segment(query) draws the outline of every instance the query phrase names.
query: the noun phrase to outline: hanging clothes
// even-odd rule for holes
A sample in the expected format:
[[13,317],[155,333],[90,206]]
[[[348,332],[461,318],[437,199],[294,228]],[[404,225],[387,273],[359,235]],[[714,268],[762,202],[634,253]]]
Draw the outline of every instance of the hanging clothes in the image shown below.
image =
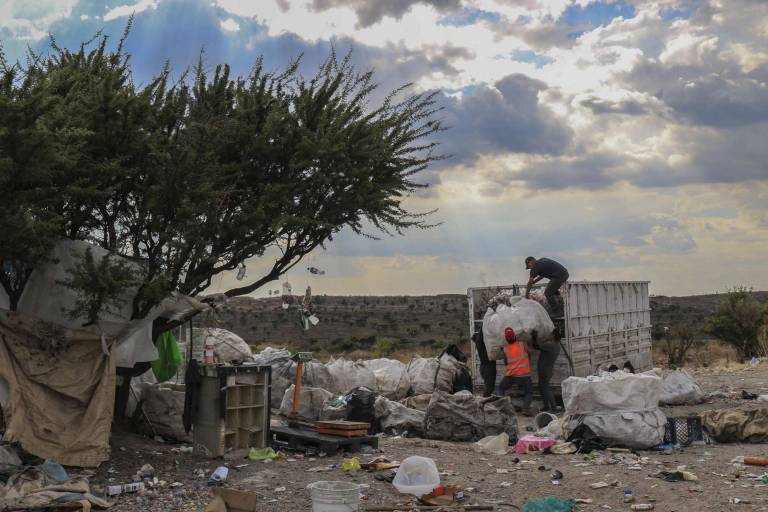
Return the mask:
[[175,376],[178,370],[183,365],[183,358],[179,350],[176,338],[171,331],[166,331],[156,339],[155,344],[159,355],[158,359],[152,362],[152,369],[158,382],[164,382]]

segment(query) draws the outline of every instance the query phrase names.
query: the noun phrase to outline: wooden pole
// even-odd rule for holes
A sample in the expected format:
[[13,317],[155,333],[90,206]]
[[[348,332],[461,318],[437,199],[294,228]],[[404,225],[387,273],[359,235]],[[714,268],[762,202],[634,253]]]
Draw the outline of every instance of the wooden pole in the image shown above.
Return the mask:
[[304,362],[302,360],[298,360],[297,365],[295,383],[295,387],[293,397],[293,401],[291,413],[291,416],[294,417],[298,416],[300,403],[301,383],[302,379]]

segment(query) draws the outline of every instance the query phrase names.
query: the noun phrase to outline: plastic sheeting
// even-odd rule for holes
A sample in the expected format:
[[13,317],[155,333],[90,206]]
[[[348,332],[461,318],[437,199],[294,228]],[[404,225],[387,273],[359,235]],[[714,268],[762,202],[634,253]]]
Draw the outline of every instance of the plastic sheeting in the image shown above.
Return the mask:
[[495,311],[490,307],[483,318],[483,334],[489,359],[494,360],[503,359],[503,348],[506,343],[504,336],[504,328],[511,327],[521,340],[529,341],[531,331],[536,330],[539,336],[539,341],[549,341],[555,326],[546,310],[540,303],[517,296],[509,297],[510,307],[502,303],[497,306]]
[[[32,274],[19,301],[17,312],[47,322],[51,322],[69,329],[77,329],[105,335],[115,339],[117,343],[116,366],[132,367],[138,362],[154,361],[158,356],[152,337],[152,322],[159,317],[178,319],[210,307],[194,299],[177,293],[171,294],[142,319],[132,320],[132,304],[137,288],[129,288],[124,291],[122,306],[111,311],[103,312],[97,326],[83,327],[87,320],[83,318],[71,318],[69,313],[78,297],[77,291],[70,289],[60,283],[69,277],[68,271],[75,268],[88,248],[98,263],[109,251],[83,241],[65,240],[56,245],[50,256],[50,262],[38,266]],[[0,307],[8,308],[8,297],[0,287]],[[122,259],[135,270],[141,270],[142,266],[134,261]]]
[[602,372],[598,375],[585,378],[571,376],[561,383],[566,416],[564,427],[566,438],[580,423],[589,426],[596,435],[610,445],[641,449],[650,448],[663,442],[666,420],[665,416],[658,407],[661,390],[661,378],[652,373],[632,374],[621,371],[610,373]]
[[406,365],[400,361],[384,358],[363,361],[366,366],[373,371],[376,381],[376,385],[375,389],[382,395],[390,399],[396,400],[405,398],[410,390],[411,384]]
[[699,404],[705,401],[705,395],[703,391],[686,370],[679,369],[669,373],[663,378],[660,399],[660,403],[668,405]]

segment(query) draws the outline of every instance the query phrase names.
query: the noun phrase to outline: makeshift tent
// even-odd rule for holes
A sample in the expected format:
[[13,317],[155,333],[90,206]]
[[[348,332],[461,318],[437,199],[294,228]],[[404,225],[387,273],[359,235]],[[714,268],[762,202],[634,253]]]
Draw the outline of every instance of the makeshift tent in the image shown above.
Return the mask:
[[113,413],[115,386],[115,359],[114,342],[87,331],[68,329],[10,312],[0,323],[0,376],[9,383],[9,397],[5,409],[7,426],[3,441],[20,443],[25,450],[42,458],[55,460],[62,464],[89,467],[96,466],[109,459],[109,438]]
[[[78,293],[62,284],[89,248],[97,263],[109,253],[105,250],[82,241],[66,240],[57,245],[46,262],[35,269],[20,299],[16,313],[7,313],[0,323],[0,398],[7,425],[4,441],[19,441],[24,449],[37,456],[54,459],[65,465],[94,466],[108,459],[110,430],[114,406],[115,366],[132,367],[138,362],[150,362],[159,358],[152,337],[152,326],[155,319],[182,320],[209,308],[206,304],[173,292],[143,318],[133,320],[131,306],[137,289],[125,289],[120,301],[122,307],[104,313],[97,324],[86,327],[87,319],[70,316]],[[8,309],[8,297],[0,287],[0,309]],[[138,271],[142,264],[125,259]]]

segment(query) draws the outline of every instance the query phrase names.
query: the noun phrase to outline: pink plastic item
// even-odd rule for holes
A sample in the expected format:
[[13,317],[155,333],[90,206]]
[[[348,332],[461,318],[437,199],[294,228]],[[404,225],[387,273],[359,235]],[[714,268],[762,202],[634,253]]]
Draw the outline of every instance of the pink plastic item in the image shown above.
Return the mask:
[[544,437],[540,437],[529,435],[525,435],[516,442],[515,451],[518,454],[524,454],[532,452],[544,451],[557,443],[554,438]]

